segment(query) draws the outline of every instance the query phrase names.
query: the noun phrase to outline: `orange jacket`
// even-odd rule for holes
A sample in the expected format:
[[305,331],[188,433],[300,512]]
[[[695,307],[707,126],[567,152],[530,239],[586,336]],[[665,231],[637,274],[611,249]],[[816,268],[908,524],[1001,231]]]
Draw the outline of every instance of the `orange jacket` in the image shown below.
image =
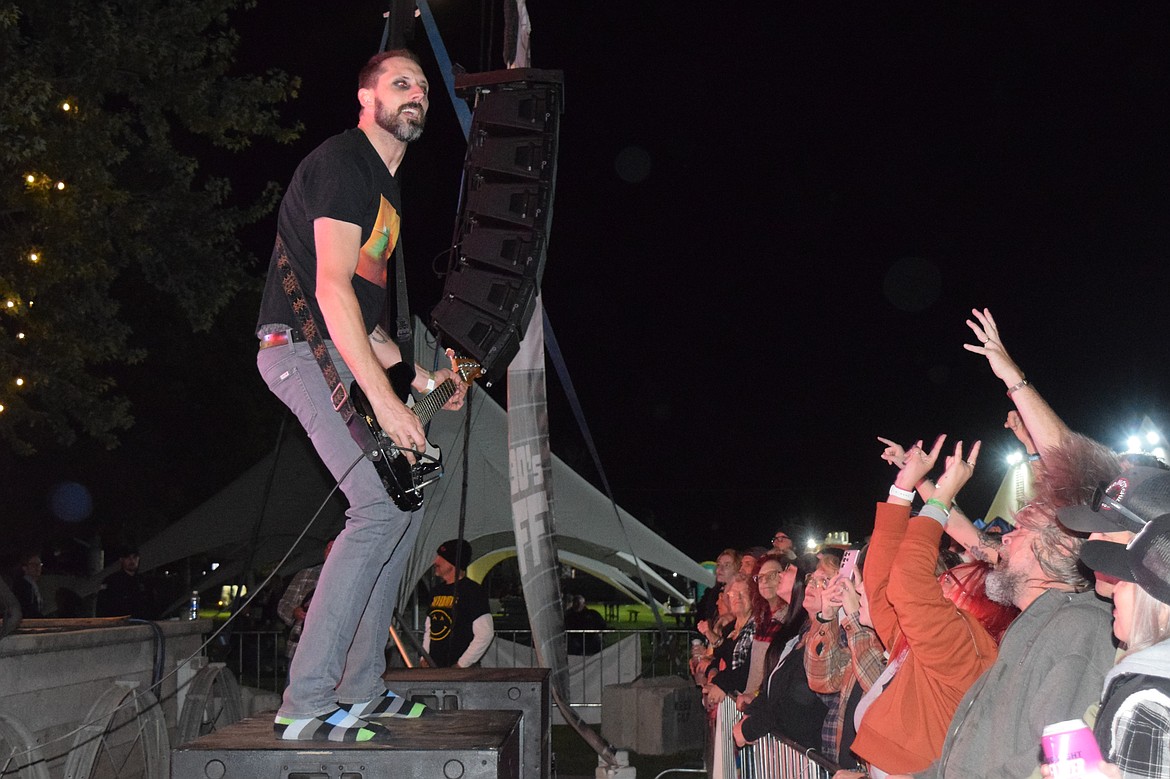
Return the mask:
[[998,645],[977,620],[960,610],[944,595],[934,573],[943,526],[929,517],[909,517],[909,507],[879,502],[863,579],[875,630],[891,653],[903,635],[911,648],[904,663],[865,714],[851,749],[866,761],[889,773],[908,773],[925,769],[940,755],[947,728],[963,695],[979,676],[995,662]]

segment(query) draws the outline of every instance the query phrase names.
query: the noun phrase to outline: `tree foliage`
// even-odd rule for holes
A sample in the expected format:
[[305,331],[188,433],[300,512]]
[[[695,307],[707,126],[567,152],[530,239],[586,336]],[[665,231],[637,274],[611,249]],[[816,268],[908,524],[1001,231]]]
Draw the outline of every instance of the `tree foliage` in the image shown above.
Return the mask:
[[203,331],[248,278],[249,259],[239,240],[239,230],[273,209],[279,193],[271,183],[251,203],[236,203],[228,180],[209,171],[208,158],[246,165],[248,148],[261,138],[289,143],[300,129],[283,125],[278,106],[296,96],[298,80],[276,70],[258,76],[233,73],[238,42],[228,15],[247,6],[239,0],[0,0],[0,210],[0,437],[16,452],[70,443],[80,434],[111,445],[132,422],[129,404],[112,377],[118,367],[144,358],[135,344],[134,298],[144,293],[165,297],[178,316],[168,325]]

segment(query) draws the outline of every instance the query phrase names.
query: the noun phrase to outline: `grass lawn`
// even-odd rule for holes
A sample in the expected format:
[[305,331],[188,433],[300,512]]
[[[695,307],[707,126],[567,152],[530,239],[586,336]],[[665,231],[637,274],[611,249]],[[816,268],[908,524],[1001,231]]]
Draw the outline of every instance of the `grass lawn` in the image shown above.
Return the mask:
[[[552,730],[552,747],[555,759],[556,774],[560,777],[593,777],[598,764],[596,752],[568,725],[553,725]],[[673,755],[642,755],[630,752],[630,765],[635,768],[639,779],[652,779],[665,770],[675,768],[703,769],[703,747],[699,746]]]

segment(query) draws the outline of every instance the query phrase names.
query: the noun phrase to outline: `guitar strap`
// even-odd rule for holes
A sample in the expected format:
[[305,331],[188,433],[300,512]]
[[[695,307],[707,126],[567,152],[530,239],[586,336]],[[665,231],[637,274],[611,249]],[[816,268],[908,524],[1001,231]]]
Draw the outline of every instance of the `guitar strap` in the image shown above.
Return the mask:
[[[395,290],[396,294],[394,339],[398,346],[402,362],[414,368],[414,345],[405,272],[405,266],[402,245],[402,239],[400,235],[395,247]],[[389,294],[387,294],[387,312],[390,304]]]
[[381,455],[378,445],[368,426],[359,418],[344,384],[340,379],[314,318],[308,302],[291,266],[282,238],[278,235],[276,239],[277,265],[281,273],[283,289],[297,318],[299,327],[316,360],[330,390],[332,406],[341,416],[355,442],[371,459],[378,459]]

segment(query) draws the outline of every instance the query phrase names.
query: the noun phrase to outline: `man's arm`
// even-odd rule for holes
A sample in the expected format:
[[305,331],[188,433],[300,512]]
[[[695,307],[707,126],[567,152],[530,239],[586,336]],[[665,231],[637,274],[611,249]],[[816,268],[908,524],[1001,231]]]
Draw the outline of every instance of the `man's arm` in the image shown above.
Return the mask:
[[308,590],[306,584],[308,580],[308,572],[306,568],[295,574],[286,589],[277,607],[277,613],[279,617],[285,624],[291,626],[296,622],[295,610],[300,607]]
[[419,418],[407,408],[395,393],[367,334],[358,301],[352,285],[352,279],[359,259],[361,230],[358,225],[326,217],[314,219],[314,231],[317,260],[316,298],[332,340],[368,400],[380,426],[395,444],[401,448],[421,451],[426,448],[426,439]]
[[980,345],[964,344],[964,349],[985,356],[995,375],[1002,380],[1019,413],[1019,417],[1039,452],[1060,446],[1063,439],[1071,431],[1061,418],[1057,415],[1032,384],[1025,380],[1025,375],[1008,354],[1002,342],[996,322],[988,309],[978,310],[973,308],[972,313],[977,321],[967,320],[967,324],[979,341]]
[[[449,378],[456,382],[456,394],[442,407],[449,410],[456,410],[462,406],[466,391],[466,386],[462,381],[462,377],[450,369],[444,368],[430,371],[415,363],[415,377],[411,384],[412,388],[421,395],[425,395]],[[402,362],[399,346],[379,324],[368,337],[371,347],[381,366],[385,369]]]
[[468,647],[456,663],[456,667],[466,668],[471,666],[482,658],[494,638],[494,621],[491,614],[482,614],[472,622],[473,637]]

